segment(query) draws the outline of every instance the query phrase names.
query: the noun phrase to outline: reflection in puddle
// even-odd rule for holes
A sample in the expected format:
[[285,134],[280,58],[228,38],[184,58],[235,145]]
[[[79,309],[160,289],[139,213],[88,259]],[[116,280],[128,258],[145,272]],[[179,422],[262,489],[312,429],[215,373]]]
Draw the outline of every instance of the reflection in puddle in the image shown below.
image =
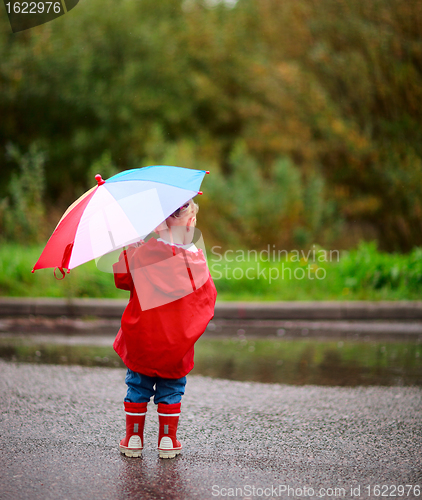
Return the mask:
[[196,364],[193,373],[215,377],[242,380],[300,385],[309,384],[336,386],[379,385],[422,385],[422,345],[418,342],[366,342],[342,341],[294,340],[258,340],[232,339],[230,340],[203,340],[201,346],[196,352]]
[[[195,367],[192,374],[235,380],[301,385],[310,384],[334,386],[381,385],[415,385],[422,386],[422,345],[419,341],[409,342],[361,342],[345,340],[338,341],[261,339],[257,340],[244,338],[222,339],[204,339],[199,340],[195,347]],[[12,361],[55,364],[77,364],[85,366],[124,367],[111,346],[64,344],[41,341],[30,337],[0,337],[0,358]]]
[[152,459],[146,456],[138,459],[129,458],[121,456],[123,466],[119,475],[119,486],[118,497],[123,499],[132,498],[162,498],[187,499],[191,497],[189,493],[185,488],[185,482],[182,470],[180,472],[180,466],[181,456],[171,460],[161,460],[157,458]]

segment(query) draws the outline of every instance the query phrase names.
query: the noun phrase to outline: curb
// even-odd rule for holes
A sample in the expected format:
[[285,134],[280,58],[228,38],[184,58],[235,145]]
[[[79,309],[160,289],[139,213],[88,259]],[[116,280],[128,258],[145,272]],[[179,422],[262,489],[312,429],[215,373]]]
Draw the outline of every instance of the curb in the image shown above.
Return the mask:
[[[319,302],[217,302],[214,319],[241,320],[422,320],[422,301],[386,301],[380,302],[358,301],[339,302],[329,301]],[[78,318],[91,317],[113,319],[120,319],[127,303],[127,299],[73,299],[51,298],[27,298],[1,297],[0,302],[0,317],[23,317],[34,316]]]

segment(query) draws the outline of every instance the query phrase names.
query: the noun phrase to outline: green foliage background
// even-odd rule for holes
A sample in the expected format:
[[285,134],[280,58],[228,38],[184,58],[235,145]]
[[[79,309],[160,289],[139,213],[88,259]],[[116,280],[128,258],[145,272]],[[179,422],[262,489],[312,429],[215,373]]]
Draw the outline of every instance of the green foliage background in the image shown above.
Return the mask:
[[408,251],[422,242],[422,3],[418,0],[240,0],[228,3],[193,0],[128,0],[116,3],[109,0],[83,0],[68,14],[50,23],[12,35],[6,14],[0,15],[0,229],[3,240],[44,241],[68,204],[94,184],[93,174],[100,170],[104,178],[120,170],[152,164],[170,164],[208,170],[198,221],[207,243],[261,248],[267,244],[305,246],[315,242],[349,248],[362,238],[379,240],[380,249]]

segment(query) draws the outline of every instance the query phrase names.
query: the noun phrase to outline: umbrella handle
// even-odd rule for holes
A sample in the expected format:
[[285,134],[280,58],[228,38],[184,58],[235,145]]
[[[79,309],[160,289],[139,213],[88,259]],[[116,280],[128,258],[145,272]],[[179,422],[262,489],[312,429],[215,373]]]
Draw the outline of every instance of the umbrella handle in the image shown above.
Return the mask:
[[[57,280],[61,280],[65,278],[65,273],[63,269],[64,268],[58,267],[54,268],[54,275]],[[62,277],[57,277],[56,272],[57,268],[58,269],[62,275]]]

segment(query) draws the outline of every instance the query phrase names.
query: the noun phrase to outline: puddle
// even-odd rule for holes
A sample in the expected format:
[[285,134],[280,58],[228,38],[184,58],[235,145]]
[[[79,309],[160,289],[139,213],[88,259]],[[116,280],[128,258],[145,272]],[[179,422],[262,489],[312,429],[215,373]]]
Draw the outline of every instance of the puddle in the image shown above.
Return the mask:
[[[211,339],[201,338],[195,346],[195,367],[192,374],[235,380],[300,385],[310,384],[330,386],[348,386],[369,385],[402,386],[407,385],[422,386],[422,344],[418,342],[374,342],[299,340],[251,340],[235,338],[231,339]],[[63,344],[56,341],[48,341],[48,335],[41,340],[33,337],[0,338],[0,358],[11,361],[56,364],[76,364],[86,366],[125,367],[112,348],[112,340],[107,346],[103,339],[92,340],[96,345],[83,345],[84,338],[78,345],[76,340]]]
[[333,386],[382,385],[388,386],[401,385],[422,385],[422,345],[417,342],[372,342],[297,340],[242,340],[235,339],[221,341],[203,340],[200,349],[196,349],[194,372],[214,377],[242,380],[299,385],[311,384]]

